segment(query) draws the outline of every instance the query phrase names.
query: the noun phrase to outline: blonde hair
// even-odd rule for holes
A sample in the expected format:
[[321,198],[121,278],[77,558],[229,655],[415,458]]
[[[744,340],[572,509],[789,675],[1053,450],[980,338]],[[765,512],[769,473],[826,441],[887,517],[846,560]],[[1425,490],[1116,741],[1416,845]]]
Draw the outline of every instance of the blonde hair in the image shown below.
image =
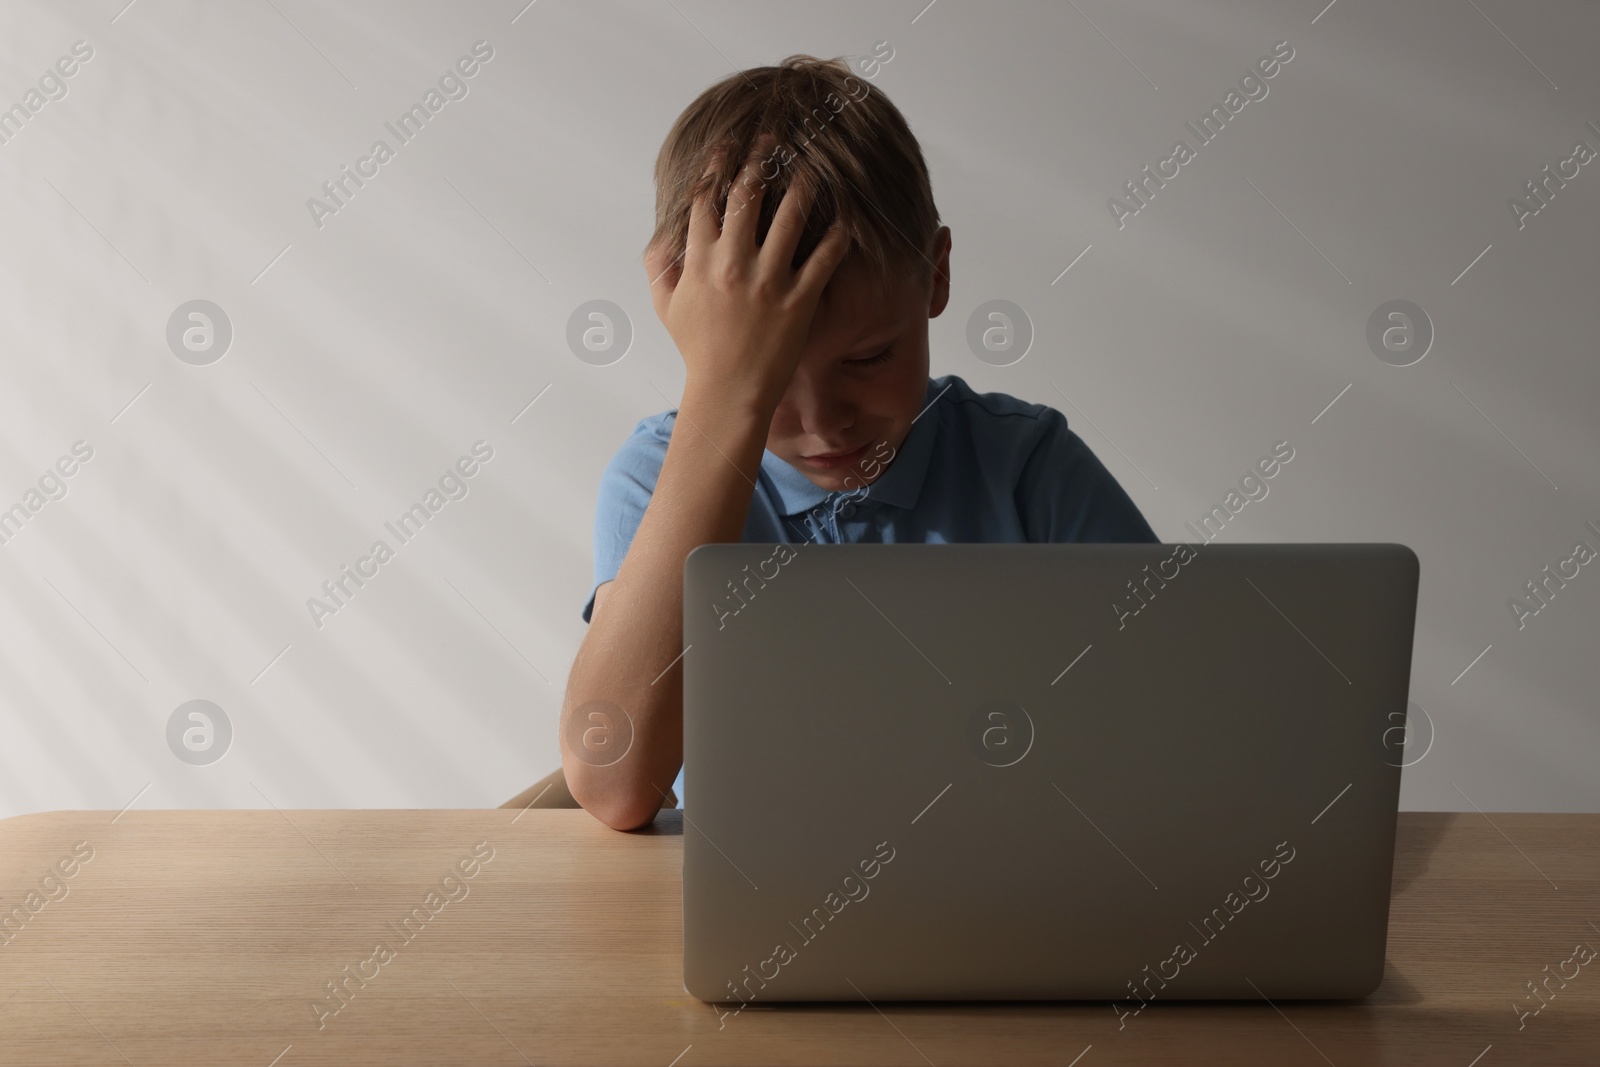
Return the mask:
[[664,247],[675,266],[684,254],[692,204],[697,197],[714,187],[712,205],[721,219],[732,184],[745,160],[755,162],[750,180],[765,187],[758,218],[757,241],[763,240],[786,189],[801,181],[814,192],[811,211],[791,264],[797,269],[837,218],[850,239],[850,255],[859,254],[874,272],[887,276],[892,270],[905,270],[926,285],[932,275],[931,247],[940,222],[921,150],[904,117],[886,95],[855,76],[841,58],[826,60],[803,54],[786,57],[779,65],[753,68],[727,77],[703,91],[676,119],[663,144],[653,169],[656,188],[655,229],[645,248]]

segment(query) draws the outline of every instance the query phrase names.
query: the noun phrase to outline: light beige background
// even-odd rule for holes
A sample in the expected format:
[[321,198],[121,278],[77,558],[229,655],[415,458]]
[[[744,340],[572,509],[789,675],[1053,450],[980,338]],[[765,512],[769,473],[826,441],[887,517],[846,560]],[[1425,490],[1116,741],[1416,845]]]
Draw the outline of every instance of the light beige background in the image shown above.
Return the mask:
[[[0,549],[0,816],[62,808],[494,806],[556,766],[560,686],[583,633],[595,493],[601,469],[637,420],[676,403],[683,366],[651,308],[639,253],[652,225],[651,164],[673,117],[712,80],[795,53],[893,56],[873,73],[921,138],[953,246],[951,307],[930,325],[933,372],[1059,407],[1169,541],[1281,439],[1297,456],[1225,533],[1227,541],[1403,541],[1423,562],[1412,693],[1437,736],[1404,777],[1403,808],[1598,811],[1600,567],[1587,567],[1520,632],[1506,602],[1600,522],[1599,163],[1587,166],[1519,231],[1506,201],[1583,139],[1600,150],[1600,3],[1280,3],[625,3],[224,3],[8,2],[0,16],[0,106],[10,107],[79,39],[95,53],[0,151],[0,509],[12,506],[80,439],[94,454]],[[1283,39],[1296,54],[1215,141],[1119,230],[1106,204]],[[314,625],[305,602],[375,540],[479,439],[494,457],[337,615]],[[305,204],[481,38],[495,56],[320,229]],[[996,297],[1022,306],[1037,334],[1027,358],[1002,369],[976,360],[963,339],[972,309]],[[1367,316],[1394,297],[1414,301],[1431,315],[1437,338],[1421,363],[1397,369],[1366,348]],[[572,310],[592,299],[612,300],[632,318],[633,348],[609,367],[581,362],[565,342]],[[232,319],[232,348],[207,367],[179,361],[165,342],[173,309],[203,297]],[[168,749],[167,719],[190,699],[214,700],[234,727],[224,759],[192,767]]]

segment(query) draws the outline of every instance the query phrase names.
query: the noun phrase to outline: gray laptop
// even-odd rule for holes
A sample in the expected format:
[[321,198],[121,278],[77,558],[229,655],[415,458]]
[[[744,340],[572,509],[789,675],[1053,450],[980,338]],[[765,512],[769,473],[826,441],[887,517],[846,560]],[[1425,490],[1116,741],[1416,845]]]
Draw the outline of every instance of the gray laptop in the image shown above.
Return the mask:
[[1363,998],[1382,981],[1419,566],[1412,550],[1399,544],[710,544],[686,557],[684,688],[684,989],[705,1002],[1108,999],[1126,1021],[1152,999]]

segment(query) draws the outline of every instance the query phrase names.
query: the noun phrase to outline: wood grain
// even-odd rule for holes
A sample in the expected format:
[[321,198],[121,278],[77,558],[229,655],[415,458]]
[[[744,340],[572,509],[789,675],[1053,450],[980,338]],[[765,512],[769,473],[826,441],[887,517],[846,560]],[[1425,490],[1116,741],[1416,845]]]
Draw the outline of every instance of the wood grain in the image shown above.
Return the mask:
[[[728,1019],[682,991],[681,810],[664,810],[650,829],[628,835],[609,830],[580,809],[49,812],[0,821],[0,920],[29,897],[37,908],[0,932],[0,1064],[437,1064],[978,1064],[1289,1064],[1592,1065],[1600,1063],[1600,960],[1586,967],[1520,1028],[1514,1004],[1583,942],[1600,949],[1600,814],[1401,813],[1386,978],[1365,1002],[1156,1002],[1121,1033],[1108,1003],[819,1004],[752,1008]],[[371,976],[341,1003],[326,991],[349,966]],[[389,928],[419,906],[428,917],[408,943]],[[467,879],[456,866],[486,844],[494,854]],[[80,841],[93,859],[58,868]],[[380,939],[394,949],[388,962],[369,962]]]

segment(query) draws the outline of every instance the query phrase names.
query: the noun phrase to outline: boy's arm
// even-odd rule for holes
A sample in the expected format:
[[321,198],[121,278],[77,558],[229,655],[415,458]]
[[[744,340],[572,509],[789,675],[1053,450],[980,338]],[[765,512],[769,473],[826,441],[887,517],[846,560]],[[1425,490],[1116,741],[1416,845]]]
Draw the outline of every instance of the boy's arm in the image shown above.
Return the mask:
[[[653,820],[682,762],[681,672],[683,567],[687,554],[703,543],[740,541],[771,419],[794,374],[824,287],[850,244],[837,220],[796,272],[791,265],[815,193],[801,182],[788,187],[763,240],[756,234],[762,187],[751,185],[749,160],[740,172],[740,195],[719,220],[712,173],[694,200],[682,265],[667,262],[658,248],[646,255],[654,305],[686,364],[686,386],[656,485],[603,607],[597,597],[589,628],[569,674],[559,732],[567,788],[586,809],[615,829],[634,829]],[[584,725],[572,722],[575,711],[600,698],[620,707],[631,725],[633,738],[624,756],[602,767],[572,749],[571,741],[583,742]]]
[[[727,403],[710,391],[685,392],[654,491],[615,579],[598,587],[589,628],[571,668],[561,715],[562,761],[569,790],[582,806],[613,828],[627,830],[648,824],[656,815],[682,763],[682,632],[683,566],[687,554],[701,544],[741,540],[771,416],[758,409]],[[633,727],[627,754],[610,765],[598,766],[570,747],[581,740],[585,726],[570,723],[575,710],[598,698],[620,707]]]

